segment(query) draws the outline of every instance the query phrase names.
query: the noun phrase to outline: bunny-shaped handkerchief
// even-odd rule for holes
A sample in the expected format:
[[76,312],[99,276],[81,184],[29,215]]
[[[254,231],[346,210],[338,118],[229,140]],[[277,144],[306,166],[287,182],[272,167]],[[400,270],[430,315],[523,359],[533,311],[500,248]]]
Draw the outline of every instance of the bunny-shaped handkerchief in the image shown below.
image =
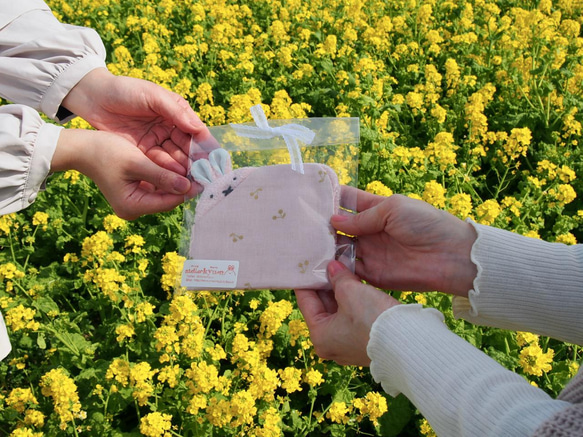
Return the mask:
[[303,173],[293,170],[289,164],[260,167],[245,167],[233,170],[229,153],[223,149],[216,149],[209,154],[209,159],[194,161],[191,170],[192,177],[205,188],[197,201],[190,241],[189,259],[183,275],[183,285],[193,289],[221,288],[258,289],[326,288],[329,284],[326,272],[327,263],[336,257],[336,233],[330,224],[330,217],[339,211],[340,189],[336,173],[325,164],[303,163]]

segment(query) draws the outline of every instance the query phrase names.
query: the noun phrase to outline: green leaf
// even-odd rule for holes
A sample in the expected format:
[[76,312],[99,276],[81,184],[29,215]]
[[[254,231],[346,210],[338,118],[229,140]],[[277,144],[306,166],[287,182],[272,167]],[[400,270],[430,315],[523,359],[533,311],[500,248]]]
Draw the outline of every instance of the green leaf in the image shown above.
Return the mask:
[[394,398],[387,397],[388,410],[384,415],[379,418],[380,435],[391,437],[399,435],[400,433],[414,415],[415,408],[405,396],[402,394]]

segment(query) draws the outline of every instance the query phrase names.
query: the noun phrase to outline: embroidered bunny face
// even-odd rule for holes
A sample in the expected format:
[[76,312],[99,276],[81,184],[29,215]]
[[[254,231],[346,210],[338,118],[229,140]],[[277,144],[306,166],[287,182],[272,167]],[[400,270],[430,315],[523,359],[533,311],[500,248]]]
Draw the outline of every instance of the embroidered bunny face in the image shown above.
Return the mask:
[[199,159],[192,164],[191,170],[191,174],[195,181],[202,185],[204,189],[199,199],[197,206],[197,213],[205,212],[223,200],[235,190],[235,189],[255,167],[248,167],[243,168],[232,171],[231,155],[225,150],[220,148],[212,151],[209,155],[209,159]]
[[335,172],[327,165],[310,163],[304,164],[304,174],[292,170],[291,165],[280,165],[261,167],[246,167],[232,171],[229,153],[218,148],[209,155],[209,160],[196,161],[191,172],[196,181],[205,187],[197,202],[190,242],[189,258],[193,260],[214,260],[237,261],[239,265],[237,288],[249,288],[258,289],[325,288],[329,286],[326,270],[327,263],[334,259],[336,251],[336,234],[330,224],[330,216],[339,210],[340,187]]

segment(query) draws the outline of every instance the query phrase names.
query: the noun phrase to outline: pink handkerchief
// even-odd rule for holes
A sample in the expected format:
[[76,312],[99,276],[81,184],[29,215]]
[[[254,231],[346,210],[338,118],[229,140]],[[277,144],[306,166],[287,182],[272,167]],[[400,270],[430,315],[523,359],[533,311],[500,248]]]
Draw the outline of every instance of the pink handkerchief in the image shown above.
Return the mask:
[[336,173],[325,164],[303,163],[303,173],[293,170],[289,164],[259,167],[245,167],[233,170],[229,153],[223,149],[216,149],[209,154],[209,158],[194,162],[191,171],[193,178],[205,188],[197,200],[189,247],[189,259],[182,275],[187,278],[187,287],[193,289],[260,289],[327,288],[329,284],[325,267],[336,255],[336,233],[330,224],[330,217],[338,212],[340,191]]

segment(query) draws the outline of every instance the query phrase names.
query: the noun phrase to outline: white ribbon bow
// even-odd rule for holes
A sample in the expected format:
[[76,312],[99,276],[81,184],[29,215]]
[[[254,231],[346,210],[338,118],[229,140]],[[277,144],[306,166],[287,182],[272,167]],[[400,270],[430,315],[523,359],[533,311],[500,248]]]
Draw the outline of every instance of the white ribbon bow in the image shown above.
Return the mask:
[[269,126],[268,122],[263,110],[260,104],[250,107],[250,111],[257,126],[252,126],[237,124],[230,124],[239,136],[250,138],[267,139],[282,136],[286,144],[291,160],[291,169],[302,174],[304,173],[303,162],[299,145],[298,140],[306,144],[311,144],[315,136],[314,132],[308,128],[298,124],[292,123],[276,127]]

